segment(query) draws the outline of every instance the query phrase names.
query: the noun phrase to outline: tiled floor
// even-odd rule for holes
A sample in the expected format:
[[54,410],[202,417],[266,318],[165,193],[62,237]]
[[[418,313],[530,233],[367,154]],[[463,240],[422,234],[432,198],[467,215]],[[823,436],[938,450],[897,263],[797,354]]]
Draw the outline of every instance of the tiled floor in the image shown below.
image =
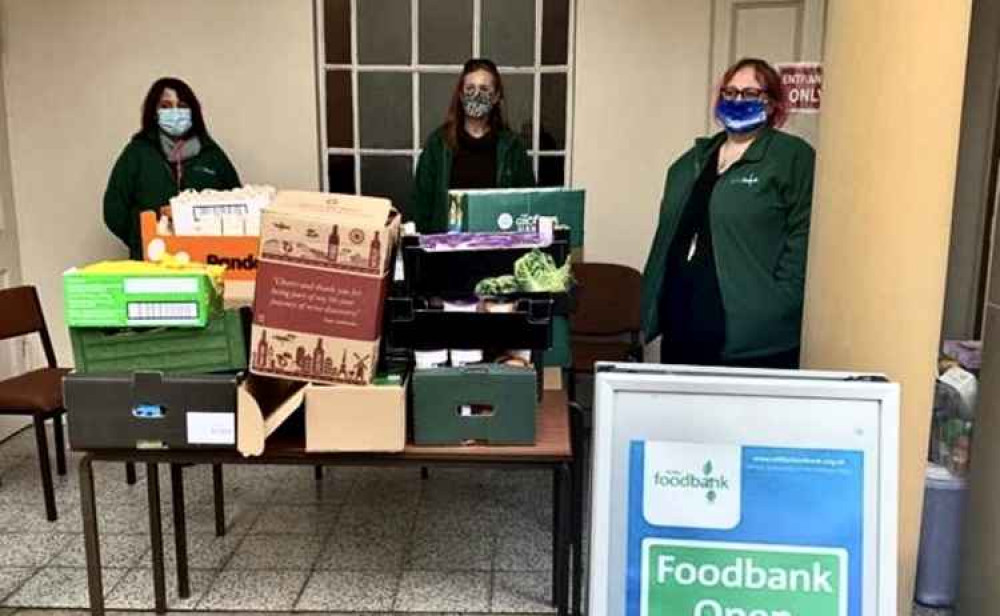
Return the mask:
[[[314,480],[312,468],[295,467],[225,466],[227,537],[215,538],[210,467],[193,467],[185,470],[192,597],[181,602],[176,593],[168,473],[161,469],[169,602],[172,611],[235,611],[456,614],[461,613],[550,614],[551,556],[551,476],[544,471],[432,470],[429,480],[421,481],[418,469],[327,468],[321,481]],[[79,456],[70,455],[70,475],[57,479],[58,523],[45,522],[32,434],[25,432],[0,445],[0,616],[28,608],[83,609],[88,603],[76,468]],[[109,610],[151,610],[153,603],[144,469],[139,469],[139,484],[127,486],[122,464],[97,464],[96,470],[106,602]]]
[[[314,481],[312,468],[239,466],[225,468],[227,537],[215,538],[210,468],[188,468],[185,473],[192,596],[182,602],[176,593],[167,472],[162,475],[169,604],[174,612],[321,612],[329,614],[550,614],[551,562],[551,477],[544,472],[436,470],[423,482],[415,469],[326,469],[322,481]],[[32,608],[58,608],[36,613],[40,616],[83,616],[88,603],[75,464],[79,457],[70,454],[70,475],[57,480],[58,523],[44,521],[32,434],[25,432],[0,445],[0,616],[29,616]],[[129,615],[152,609],[153,599],[145,484],[141,470],[138,485],[127,486],[122,465],[100,464],[96,468],[106,603],[109,610],[129,610]],[[951,611],[916,607],[913,616],[951,616]]]

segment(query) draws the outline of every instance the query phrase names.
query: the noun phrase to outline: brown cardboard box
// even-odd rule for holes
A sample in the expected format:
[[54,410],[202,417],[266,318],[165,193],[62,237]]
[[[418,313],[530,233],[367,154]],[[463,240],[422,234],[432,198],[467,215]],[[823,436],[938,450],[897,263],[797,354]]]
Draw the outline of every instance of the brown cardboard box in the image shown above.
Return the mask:
[[[301,443],[303,438],[307,452],[398,452],[404,450],[406,437],[406,393],[409,381],[367,386],[339,385],[313,385],[266,377],[251,376],[240,385],[237,394],[237,448],[243,456],[260,456],[264,451],[269,438],[282,427],[283,438]],[[289,421],[305,405],[304,436],[301,421]]]
[[365,384],[372,382],[379,349],[384,302],[392,272],[390,261],[399,233],[400,217],[388,200],[358,196],[282,190],[262,215],[259,260],[255,297],[250,370],[257,374],[311,382]]
[[399,452],[404,449],[406,440],[406,380],[400,380],[394,383],[363,386],[342,385],[324,386],[311,385],[307,388],[305,396],[306,450],[312,452]]

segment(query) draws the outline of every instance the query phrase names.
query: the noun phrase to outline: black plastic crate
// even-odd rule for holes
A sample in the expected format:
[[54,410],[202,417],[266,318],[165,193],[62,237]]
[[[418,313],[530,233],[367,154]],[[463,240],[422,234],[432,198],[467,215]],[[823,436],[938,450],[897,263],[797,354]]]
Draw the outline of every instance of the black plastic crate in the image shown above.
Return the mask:
[[[437,252],[426,251],[420,245],[420,236],[403,236],[402,241],[403,260],[405,279],[402,285],[405,294],[412,296],[437,297],[447,299],[472,297],[476,286],[482,279],[513,274],[515,262],[527,253],[531,252],[531,248]],[[539,250],[551,255],[557,264],[563,265],[570,256],[569,229],[555,229],[552,244]]]
[[388,299],[388,342],[391,347],[416,350],[457,349],[521,349],[542,350],[550,348],[552,343],[552,331],[553,301],[549,299],[518,299],[513,313],[485,312],[446,312],[442,309],[432,307],[424,298],[394,297]]

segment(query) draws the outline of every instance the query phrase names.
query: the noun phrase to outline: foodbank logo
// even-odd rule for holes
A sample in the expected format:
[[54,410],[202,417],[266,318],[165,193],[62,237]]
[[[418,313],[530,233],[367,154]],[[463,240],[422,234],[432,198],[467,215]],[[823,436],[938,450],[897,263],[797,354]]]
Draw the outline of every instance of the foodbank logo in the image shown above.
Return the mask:
[[709,459],[704,462],[699,473],[676,470],[658,470],[653,473],[653,482],[656,486],[676,490],[701,492],[708,504],[714,504],[719,497],[720,493],[730,489],[730,481],[723,473],[716,474],[713,462]]

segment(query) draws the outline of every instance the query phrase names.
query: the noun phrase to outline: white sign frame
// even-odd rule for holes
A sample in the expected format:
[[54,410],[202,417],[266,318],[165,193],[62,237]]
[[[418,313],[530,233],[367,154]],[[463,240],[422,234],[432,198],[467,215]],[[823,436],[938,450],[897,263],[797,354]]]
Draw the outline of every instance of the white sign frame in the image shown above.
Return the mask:
[[[872,498],[866,494],[863,562],[874,563],[875,572],[865,571],[862,598],[862,616],[896,616],[898,550],[899,386],[878,375],[834,372],[737,369],[639,364],[598,364],[596,371],[592,472],[588,613],[606,616],[624,616],[626,609],[624,586],[626,558],[613,562],[612,542],[625,543],[628,532],[628,488],[612,482],[619,477],[617,466],[628,465],[628,460],[614,460],[615,447],[634,438],[672,440],[673,432],[668,420],[657,424],[652,434],[629,434],[630,422],[636,420],[640,412],[616,406],[616,398],[623,393],[656,396],[712,393],[724,396],[804,399],[809,401],[860,402],[878,409],[864,427],[840,426],[839,438],[816,444],[834,449],[862,449],[866,461],[877,460]],[[812,426],[817,418],[802,414],[810,423],[790,428],[787,434],[776,434],[775,425],[763,422],[773,433],[765,440],[751,434],[743,445],[784,447],[801,445],[790,436],[793,430],[819,432],[824,426]],[[874,442],[877,450],[847,442],[852,434],[869,428],[878,434],[865,436],[866,442]],[[749,433],[760,426],[746,426]]]

